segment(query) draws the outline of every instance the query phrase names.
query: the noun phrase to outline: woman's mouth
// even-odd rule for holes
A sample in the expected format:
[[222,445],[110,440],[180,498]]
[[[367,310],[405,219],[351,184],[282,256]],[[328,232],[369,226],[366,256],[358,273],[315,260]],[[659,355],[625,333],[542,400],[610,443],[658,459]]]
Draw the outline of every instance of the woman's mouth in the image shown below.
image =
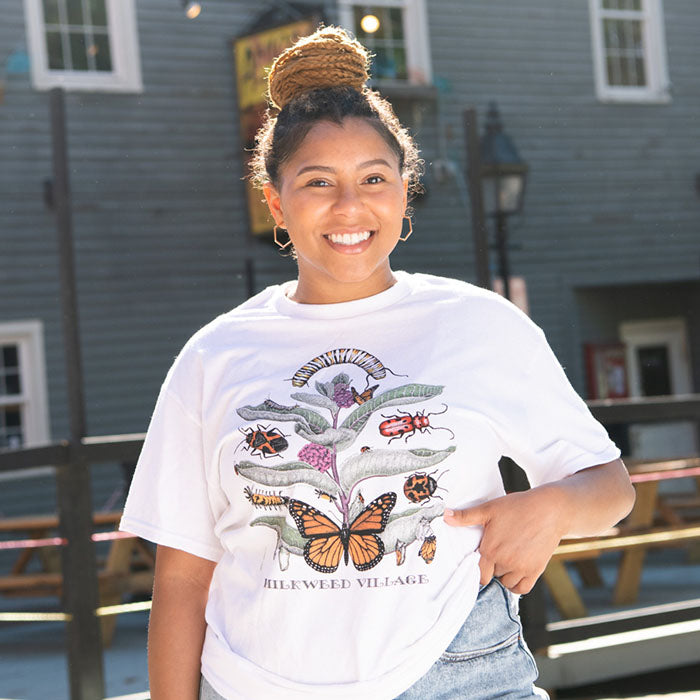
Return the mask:
[[341,232],[327,234],[324,236],[333,250],[342,254],[351,255],[361,254],[371,246],[375,232],[372,230],[365,230],[363,231]]
[[366,231],[347,233],[333,233],[325,236],[331,243],[343,246],[355,246],[369,239],[374,232],[368,230]]

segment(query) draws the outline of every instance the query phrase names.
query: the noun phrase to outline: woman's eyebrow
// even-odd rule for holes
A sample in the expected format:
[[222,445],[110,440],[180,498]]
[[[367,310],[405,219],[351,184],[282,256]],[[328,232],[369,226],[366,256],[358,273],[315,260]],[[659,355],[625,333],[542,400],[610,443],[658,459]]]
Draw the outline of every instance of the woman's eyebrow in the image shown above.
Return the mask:
[[[328,166],[316,165],[309,165],[301,168],[297,173],[297,177],[307,172],[314,171],[327,172],[332,174],[336,172],[334,168]],[[384,159],[380,158],[367,161],[359,164],[357,169],[361,169],[374,166],[381,165],[391,168],[390,163]]]

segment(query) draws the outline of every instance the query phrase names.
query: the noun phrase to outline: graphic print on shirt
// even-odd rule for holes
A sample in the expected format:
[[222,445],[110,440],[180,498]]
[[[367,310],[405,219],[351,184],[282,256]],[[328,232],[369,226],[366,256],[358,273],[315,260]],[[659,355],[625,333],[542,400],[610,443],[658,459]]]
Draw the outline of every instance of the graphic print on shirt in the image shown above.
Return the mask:
[[[350,347],[325,352],[300,367],[291,378],[292,387],[304,388],[316,374],[315,392],[291,392],[292,405],[283,405],[268,398],[259,404],[237,408],[237,414],[253,424],[241,430],[244,436],[238,447],[263,462],[241,460],[234,466],[236,473],[257,485],[243,489],[246,499],[256,508],[277,511],[254,519],[250,524],[274,529],[277,539],[276,553],[281,570],[287,570],[291,555],[302,557],[308,566],[321,573],[334,573],[342,563],[363,572],[376,566],[387,553],[395,552],[397,566],[404,565],[409,555],[423,567],[434,560],[438,544],[430,523],[444,512],[438,479],[434,467],[455,452],[454,445],[435,450],[418,444],[419,436],[428,436],[431,442],[455,439],[451,429],[437,424],[434,417],[445,414],[449,407],[445,403],[420,410],[387,409],[430,401],[443,392],[443,386],[409,383],[386,387],[387,373],[401,377],[369,352]],[[293,423],[293,431],[306,442],[298,451],[297,460],[285,461],[290,436],[276,423]],[[284,491],[300,485],[309,486],[309,497],[301,500]],[[359,487],[366,489],[376,483],[379,495],[367,505]],[[371,434],[386,442],[386,447],[368,447],[364,438]],[[355,365],[345,372],[333,375],[341,364]],[[404,475],[404,486],[397,489],[396,478]],[[402,447],[388,445],[398,440]]]

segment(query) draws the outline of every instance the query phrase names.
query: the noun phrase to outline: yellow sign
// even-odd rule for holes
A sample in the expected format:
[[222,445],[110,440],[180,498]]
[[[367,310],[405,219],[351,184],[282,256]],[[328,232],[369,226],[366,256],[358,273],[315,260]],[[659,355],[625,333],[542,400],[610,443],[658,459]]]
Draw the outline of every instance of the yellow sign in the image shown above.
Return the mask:
[[[255,142],[255,135],[262,123],[266,108],[267,73],[275,57],[300,37],[312,33],[316,27],[311,19],[306,19],[237,39],[234,43],[240,125],[240,134],[245,170],[248,175],[250,154]],[[272,231],[273,223],[260,192],[246,179],[246,189],[250,226],[253,235]]]

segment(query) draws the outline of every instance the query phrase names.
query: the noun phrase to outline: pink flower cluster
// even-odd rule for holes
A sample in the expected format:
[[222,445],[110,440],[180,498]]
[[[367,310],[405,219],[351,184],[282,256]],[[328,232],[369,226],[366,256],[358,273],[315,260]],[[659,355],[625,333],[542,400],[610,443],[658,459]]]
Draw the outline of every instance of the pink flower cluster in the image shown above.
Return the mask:
[[334,386],[334,400],[337,406],[341,408],[346,408],[351,407],[354,403],[354,399],[352,393],[347,384],[339,383]]
[[323,473],[329,470],[331,466],[331,451],[327,448],[321,445],[313,443],[307,443],[298,453],[298,457]]

